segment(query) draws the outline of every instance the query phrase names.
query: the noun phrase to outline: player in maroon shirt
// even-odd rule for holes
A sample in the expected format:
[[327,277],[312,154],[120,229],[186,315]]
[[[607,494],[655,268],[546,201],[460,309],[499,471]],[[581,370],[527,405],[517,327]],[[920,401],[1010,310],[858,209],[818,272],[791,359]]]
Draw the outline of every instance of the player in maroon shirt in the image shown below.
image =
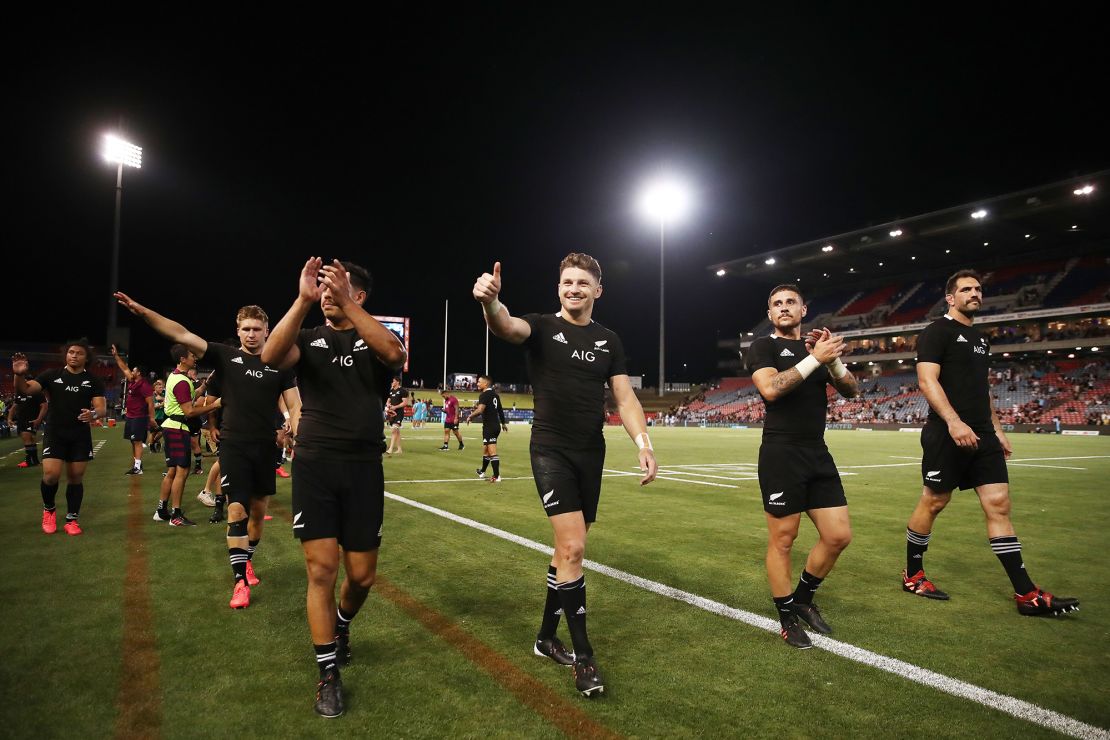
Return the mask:
[[448,390],[444,387],[440,392],[443,397],[444,431],[444,435],[443,444],[439,451],[445,451],[449,449],[449,441],[452,430],[458,442],[458,450],[464,449],[464,444],[463,439],[459,430],[458,415],[459,402],[457,398],[450,394]]
[[143,470],[141,463],[142,451],[145,445],[149,430],[156,428],[153,387],[143,375],[138,365],[129,367],[119,353],[117,347],[114,343],[111,347],[111,352],[127,383],[125,406],[124,438],[131,441],[133,456],[133,465],[125,474],[130,475],[143,475]]

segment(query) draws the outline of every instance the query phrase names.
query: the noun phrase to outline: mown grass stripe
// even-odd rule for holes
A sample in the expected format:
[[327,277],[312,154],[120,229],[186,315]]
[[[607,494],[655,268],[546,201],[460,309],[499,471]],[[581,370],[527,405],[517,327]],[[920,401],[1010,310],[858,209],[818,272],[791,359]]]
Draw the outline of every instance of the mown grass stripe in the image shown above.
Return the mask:
[[126,546],[128,550],[123,589],[122,642],[120,648],[121,669],[116,699],[117,712],[114,733],[117,738],[160,738],[162,720],[160,678],[160,659],[155,639],[153,610],[149,578],[145,512],[139,476],[132,476],[129,488]]

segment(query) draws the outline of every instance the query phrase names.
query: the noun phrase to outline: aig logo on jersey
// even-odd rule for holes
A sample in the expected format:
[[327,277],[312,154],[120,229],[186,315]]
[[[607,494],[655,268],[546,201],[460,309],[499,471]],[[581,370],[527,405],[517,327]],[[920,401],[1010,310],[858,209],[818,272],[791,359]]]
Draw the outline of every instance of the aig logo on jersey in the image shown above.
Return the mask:
[[332,364],[337,363],[344,367],[349,367],[353,366],[353,355],[339,355],[332,358]]
[[587,362],[593,362],[597,359],[594,351],[588,350],[576,350],[578,349],[572,351],[572,357]]

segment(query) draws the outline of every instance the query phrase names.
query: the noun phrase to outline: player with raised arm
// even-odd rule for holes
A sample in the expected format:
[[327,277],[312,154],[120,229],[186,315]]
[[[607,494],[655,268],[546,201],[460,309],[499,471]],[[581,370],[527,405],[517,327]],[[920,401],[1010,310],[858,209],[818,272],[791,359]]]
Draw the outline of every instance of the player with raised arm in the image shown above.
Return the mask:
[[[535,400],[535,416],[530,443],[531,465],[540,500],[554,531],[554,553],[547,574],[547,596],[541,624],[533,649],[535,654],[573,667],[576,689],[589,698],[606,690],[587,635],[585,581],[582,567],[588,530],[596,519],[605,455],[605,384],[612,390],[625,430],[637,447],[643,486],[656,479],[657,467],[642,408],[628,377],[623,346],[619,336],[591,319],[595,301],[602,295],[601,268],[592,256],[573,252],[560,262],[557,292],[561,310],[553,314],[529,314],[515,318],[499,300],[502,284],[500,261],[476,280],[472,295],[482,306],[488,329],[501,339],[524,347]],[[555,636],[560,614],[565,614],[574,649],[571,654]]]
[[12,363],[15,391],[18,395],[33,396],[42,392],[48,400],[47,425],[43,443],[41,493],[43,503],[42,530],[48,535],[57,531],[55,501],[61,475],[64,466],[67,483],[66,490],[67,512],[63,531],[70,535],[81,535],[83,531],[78,522],[84,494],[83,478],[92,453],[91,423],[106,416],[106,404],[103,382],[87,370],[92,351],[84,338],[66,343],[64,353],[65,363],[62,368],[45,371],[30,381],[26,377],[29,367],[26,355],[19,353],[14,354]]
[[[788,283],[774,287],[768,297],[768,314],[774,333],[754,340],[746,355],[746,365],[767,408],[758,461],[758,473],[768,531],[766,566],[772,596],[781,624],[780,634],[787,644],[803,650],[813,645],[799,622],[799,617],[820,634],[832,632],[812,598],[852,538],[846,498],[836,465],[823,439],[828,405],[826,386],[832,384],[843,397],[854,398],[859,394],[858,383],[841,359],[845,349],[845,340],[826,329],[813,331],[803,340],[800,326],[807,310],[799,287]],[[791,548],[799,532],[802,511],[812,520],[820,536],[808,556],[796,588],[791,587]]]
[[974,315],[982,308],[983,294],[980,275],[966,268],[951,275],[944,289],[949,311],[924,329],[916,341],[918,384],[930,406],[928,418],[921,435],[923,491],[907,525],[907,565],[902,578],[903,591],[928,598],[946,601],[949,597],[926,577],[923,558],[930,541],[934,522],[950,501],[954,489],[974,489],[985,515],[989,544],[1011,580],[1018,613],[1027,616],[1054,616],[1079,609],[1077,598],[1058,597],[1036,586],[1025,569],[1019,542],[1010,517],[1011,507],[1006,462],[1013,450],[1002,427],[990,396],[989,373],[990,340],[974,327]]
[[[206,357],[216,367],[213,377],[219,385],[219,407],[222,411],[219,426],[210,426],[209,433],[217,443],[221,494],[227,501],[227,549],[233,577],[233,593],[229,604],[231,608],[246,608],[250,602],[250,587],[259,584],[250,556],[261,540],[269,498],[275,494],[274,461],[275,440],[274,417],[280,398],[293,410],[292,424],[295,429],[300,405],[295,376],[289,370],[280,370],[262,361],[261,354],[269,333],[268,315],[259,305],[241,307],[235,317],[236,333],[240,344],[238,348],[204,340],[182,325],[138,303],[123,293],[116,293],[118,301],[165,337],[186,346],[195,357]],[[210,404],[204,412],[215,410]]]
[[133,461],[125,475],[143,475],[143,470],[141,462],[142,452],[150,430],[156,427],[154,404],[154,391],[152,385],[144,376],[139,365],[129,366],[121,356],[116,345],[111,344],[111,353],[126,382],[124,437],[131,442]]
[[[8,423],[16,428],[24,445],[25,460],[17,465],[18,468],[26,468],[40,465],[37,448],[36,435],[46,416],[48,405],[45,394],[41,392],[33,394],[22,394],[17,392],[8,411]],[[26,382],[35,379],[29,373],[24,376]]]
[[[297,299],[272,332],[263,352],[263,361],[286,369],[295,366],[303,401],[296,451],[296,470],[293,479],[293,533],[301,542],[308,578],[306,609],[319,672],[315,710],[320,716],[337,717],[345,711],[339,666],[351,660],[349,626],[364,603],[375,580],[384,514],[383,431],[382,404],[394,371],[405,363],[406,351],[399,338],[362,308],[372,285],[369,273],[355,263],[334,261],[326,265],[316,256],[306,261],[300,274]],[[321,308],[327,324],[307,329],[301,327],[315,305]],[[346,572],[336,604],[335,588],[341,558]]]

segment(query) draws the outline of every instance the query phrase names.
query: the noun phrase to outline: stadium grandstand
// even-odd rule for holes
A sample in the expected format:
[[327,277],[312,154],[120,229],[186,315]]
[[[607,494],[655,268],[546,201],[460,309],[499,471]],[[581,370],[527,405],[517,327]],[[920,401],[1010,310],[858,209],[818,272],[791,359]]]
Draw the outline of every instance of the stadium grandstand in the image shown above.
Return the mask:
[[[740,281],[752,289],[766,290],[779,283],[797,283],[809,304],[805,327],[826,326],[849,339],[850,365],[862,383],[860,399],[836,399],[829,408],[829,424],[920,425],[929,411],[913,371],[916,335],[946,310],[942,287],[948,274],[968,266],[984,276],[984,304],[975,321],[992,339],[992,391],[1002,421],[1020,431],[1088,429],[1110,433],[1110,364],[1106,362],[1110,333],[1110,215],[1101,191],[1110,181],[1110,170],[1087,175],[789,246],[709,266],[718,279]],[[743,353],[755,338],[772,330],[766,317],[739,336],[720,340],[722,381],[691,398],[682,411],[683,417],[704,423],[760,423],[764,404],[743,369]]]

